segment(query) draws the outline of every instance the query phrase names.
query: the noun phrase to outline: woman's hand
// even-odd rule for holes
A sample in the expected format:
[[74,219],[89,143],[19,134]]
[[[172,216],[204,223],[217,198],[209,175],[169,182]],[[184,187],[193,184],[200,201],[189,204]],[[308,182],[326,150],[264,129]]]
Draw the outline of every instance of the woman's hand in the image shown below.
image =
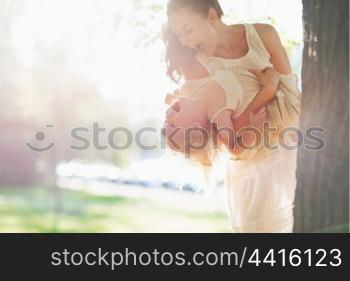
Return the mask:
[[234,127],[235,131],[239,136],[240,134],[242,129],[250,127],[253,127],[259,130],[263,128],[264,121],[265,123],[267,119],[267,111],[266,107],[264,107],[254,115],[252,112],[248,115],[249,114],[243,114],[233,119]]
[[250,120],[251,126],[259,130],[260,132],[264,128],[264,124],[267,120],[267,111],[266,107],[263,107],[259,112],[255,114],[251,114],[250,116]]
[[251,116],[257,113],[264,107],[272,100],[276,97],[276,94],[279,86],[280,80],[280,76],[278,72],[272,67],[268,67],[261,71],[259,70],[248,70],[256,76],[262,85],[262,88],[255,98],[242,114],[238,118],[233,119],[235,131],[239,133],[239,131],[243,128],[252,126],[251,121]]
[[256,76],[262,85],[262,88],[269,91],[274,92],[276,92],[279,86],[280,80],[280,76],[278,72],[273,68],[272,67],[268,67],[262,70],[256,70],[252,69],[248,71],[250,72]]

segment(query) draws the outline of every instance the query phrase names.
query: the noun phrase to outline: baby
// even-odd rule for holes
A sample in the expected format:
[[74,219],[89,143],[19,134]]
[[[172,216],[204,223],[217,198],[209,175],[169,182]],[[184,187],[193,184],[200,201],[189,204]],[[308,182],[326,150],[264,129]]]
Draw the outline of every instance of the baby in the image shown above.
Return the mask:
[[[166,115],[165,133],[169,146],[174,150],[182,152],[202,162],[210,163],[210,145],[214,143],[216,148],[222,145],[228,149],[234,159],[241,159],[246,160],[254,157],[258,154],[266,153],[266,149],[258,149],[263,147],[263,143],[268,137],[270,145],[273,138],[276,144],[281,129],[290,126],[297,126],[300,106],[299,95],[297,88],[297,81],[290,77],[280,75],[271,68],[266,69],[264,73],[256,71],[251,71],[242,68],[226,69],[218,63],[210,72],[197,60],[193,51],[181,45],[174,39],[168,41],[167,50],[168,58],[178,63],[173,65],[185,77],[186,81],[174,94],[167,96],[166,101],[170,106]],[[275,100],[268,105],[267,113],[263,110],[252,119],[252,127],[235,132],[232,120],[240,115],[257,95],[263,91],[268,95],[276,96]],[[273,133],[262,130],[264,121],[269,121],[273,126]]]
[[[206,77],[195,80],[188,80],[172,95],[167,97],[166,102],[171,105],[166,114],[166,136],[168,137],[172,134],[172,143],[167,137],[169,146],[173,149],[182,152],[186,154],[199,155],[204,152],[209,153],[209,146],[214,143],[216,148],[221,145],[227,148],[232,155],[244,157],[248,157],[247,153],[253,154],[256,150],[252,148],[257,144],[257,133],[261,132],[263,123],[266,119],[265,111],[260,112],[252,118],[252,126],[257,130],[253,132],[240,130],[238,133],[234,131],[232,119],[240,115],[249,103],[261,89],[261,83],[254,83],[255,88],[251,87],[248,95],[244,95],[244,91],[238,78],[239,76],[225,70],[218,70],[212,75],[206,72]],[[198,73],[206,71],[198,61],[194,60],[190,70]],[[275,82],[274,86],[277,90],[278,82],[278,75],[273,71],[268,71],[267,74]],[[248,71],[240,70],[238,74],[249,77],[255,80],[257,79],[253,74]],[[250,146],[250,151],[246,148]],[[208,154],[206,157],[211,158]]]

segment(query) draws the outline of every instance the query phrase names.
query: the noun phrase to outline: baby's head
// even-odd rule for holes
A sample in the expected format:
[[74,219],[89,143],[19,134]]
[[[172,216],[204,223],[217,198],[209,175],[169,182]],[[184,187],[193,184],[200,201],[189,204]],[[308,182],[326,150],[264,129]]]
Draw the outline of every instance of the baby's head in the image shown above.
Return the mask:
[[162,132],[168,147],[173,151],[181,154],[196,163],[207,166],[211,166],[218,151],[218,141],[215,137],[217,134],[217,129],[208,121],[205,113],[206,111],[205,105],[194,97],[180,97],[171,105],[166,114],[166,120]]
[[171,119],[166,121],[163,130],[163,135],[165,138],[167,146],[173,151],[182,155],[184,155],[188,159],[193,161],[199,164],[206,165],[211,165],[213,160],[211,146],[211,136],[210,127],[206,125],[201,125],[195,121],[195,116],[185,116],[179,112],[178,117],[182,117],[181,123],[183,124],[179,125],[179,118],[173,118],[178,120],[172,121]]
[[218,23],[221,23],[221,17],[223,16],[223,12],[217,0],[169,0],[167,8],[168,22],[170,28],[178,38],[182,44],[200,52],[208,56],[212,56],[215,52],[218,40],[217,30],[216,28]]

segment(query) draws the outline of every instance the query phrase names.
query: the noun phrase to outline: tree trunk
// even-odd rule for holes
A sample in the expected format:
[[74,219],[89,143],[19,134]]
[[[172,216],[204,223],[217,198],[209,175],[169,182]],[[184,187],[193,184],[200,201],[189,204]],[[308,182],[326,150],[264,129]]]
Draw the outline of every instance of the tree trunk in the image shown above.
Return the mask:
[[320,135],[325,141],[325,147],[317,151],[311,151],[304,148],[300,149],[298,155],[298,168],[297,173],[298,183],[296,197],[295,220],[295,232],[318,232],[322,231],[337,232],[348,232],[349,214],[349,5],[348,0],[303,0],[303,14],[305,38],[305,44],[303,58],[302,89],[303,87],[301,126],[303,132],[312,127],[321,127],[325,131]]

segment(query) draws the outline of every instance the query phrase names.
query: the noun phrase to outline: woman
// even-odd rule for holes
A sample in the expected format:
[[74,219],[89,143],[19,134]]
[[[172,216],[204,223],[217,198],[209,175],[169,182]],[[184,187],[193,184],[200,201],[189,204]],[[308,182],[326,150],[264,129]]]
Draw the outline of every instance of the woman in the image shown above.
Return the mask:
[[[215,73],[218,63],[228,68],[239,67],[253,69],[264,69],[272,65],[281,74],[289,75],[291,71],[289,60],[276,32],[271,26],[262,24],[250,25],[235,25],[229,26],[220,21],[223,13],[217,0],[170,0],[168,4],[168,24],[170,28],[176,35],[183,45],[190,47],[197,53],[197,57],[206,67],[209,73]],[[262,149],[258,156],[248,160],[230,161],[228,165],[228,189],[230,212],[231,228],[236,232],[292,232],[293,224],[293,206],[296,183],[295,173],[296,169],[296,152],[280,149],[272,151]],[[249,125],[249,116],[257,112],[274,98],[260,93],[256,97],[239,117],[233,120],[236,131]]]

